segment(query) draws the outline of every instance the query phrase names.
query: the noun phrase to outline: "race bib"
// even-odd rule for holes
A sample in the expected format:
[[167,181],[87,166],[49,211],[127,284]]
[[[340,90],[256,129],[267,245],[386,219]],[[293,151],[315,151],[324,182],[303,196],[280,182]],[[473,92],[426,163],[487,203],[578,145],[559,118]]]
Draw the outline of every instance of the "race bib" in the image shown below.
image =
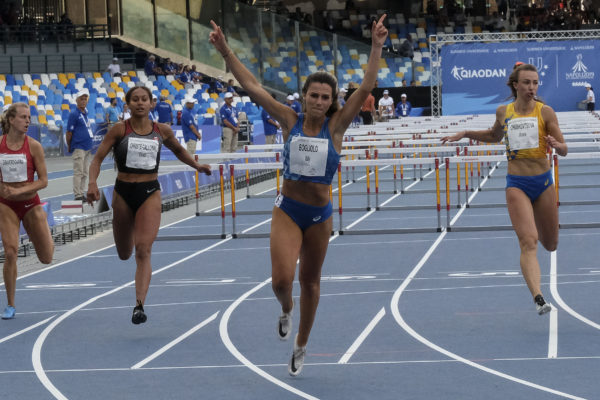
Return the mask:
[[25,154],[0,154],[0,167],[2,182],[10,183],[11,182],[23,182],[27,181],[27,160]]
[[128,148],[126,160],[126,167],[131,168],[149,170],[156,168],[156,161],[159,148],[158,140],[134,138],[130,137],[128,140]]
[[328,140],[324,139],[298,136],[294,136],[291,141],[290,146],[290,172],[294,174],[309,176],[324,176],[325,174],[328,152]]
[[538,118],[534,117],[527,117],[525,118],[519,118],[508,121],[507,130],[510,150],[521,150],[539,148]]

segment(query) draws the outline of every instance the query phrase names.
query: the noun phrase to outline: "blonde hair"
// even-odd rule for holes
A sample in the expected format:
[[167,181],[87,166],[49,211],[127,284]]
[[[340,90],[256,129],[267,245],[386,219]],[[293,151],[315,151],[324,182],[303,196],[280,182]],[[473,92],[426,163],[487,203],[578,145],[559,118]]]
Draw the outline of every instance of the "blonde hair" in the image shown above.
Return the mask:
[[0,117],[0,124],[3,134],[8,134],[10,127],[10,118],[15,118],[17,114],[17,108],[21,108],[23,107],[29,109],[29,106],[25,103],[21,102],[17,102],[10,105],[7,110],[3,112],[3,113]]

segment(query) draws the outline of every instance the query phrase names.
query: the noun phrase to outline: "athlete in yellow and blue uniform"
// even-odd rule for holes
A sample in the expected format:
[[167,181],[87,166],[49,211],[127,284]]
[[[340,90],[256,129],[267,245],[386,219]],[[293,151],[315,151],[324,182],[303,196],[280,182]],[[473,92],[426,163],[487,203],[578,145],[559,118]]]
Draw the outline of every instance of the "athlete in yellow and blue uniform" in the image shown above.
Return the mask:
[[466,137],[483,142],[500,142],[504,137],[507,147],[508,171],[507,177],[506,196],[507,207],[512,224],[519,241],[521,270],[536,305],[537,312],[541,315],[550,311],[551,307],[544,299],[541,292],[541,276],[537,253],[537,245],[538,239],[548,251],[554,251],[558,243],[558,214],[557,201],[546,151],[548,147],[554,148],[557,154],[565,156],[568,150],[561,132],[556,115],[552,108],[538,101],[536,96],[539,82],[538,73],[535,66],[528,64],[516,65],[507,83],[515,99],[511,104],[499,106],[496,111],[496,121],[491,129],[479,131],[463,131],[451,136],[442,138],[442,142],[454,142]]

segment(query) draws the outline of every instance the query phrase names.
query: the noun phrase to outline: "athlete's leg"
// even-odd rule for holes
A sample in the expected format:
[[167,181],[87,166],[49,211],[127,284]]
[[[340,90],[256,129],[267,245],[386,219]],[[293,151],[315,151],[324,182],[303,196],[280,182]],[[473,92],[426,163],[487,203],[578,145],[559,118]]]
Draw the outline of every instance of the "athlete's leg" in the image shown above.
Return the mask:
[[274,207],[272,215],[270,238],[270,249],[272,268],[272,287],[273,291],[281,305],[283,313],[288,313],[293,309],[292,291],[294,276],[302,242],[302,232],[296,223],[283,211],[279,207]]
[[3,267],[3,275],[7,296],[8,305],[14,307],[15,303],[15,292],[17,273],[17,262],[19,239],[19,233],[20,223],[19,219],[13,210],[5,204],[0,203],[0,232],[4,249],[5,259]]
[[311,331],[320,297],[320,283],[322,266],[326,255],[332,228],[332,216],[325,221],[311,226],[305,230],[300,255],[300,259],[299,280],[301,288],[300,301],[300,322],[297,340],[297,345],[302,347],[306,345]]
[[506,190],[506,199],[508,210],[514,230],[519,240],[520,251],[520,264],[523,275],[529,289],[533,297],[541,293],[540,284],[540,272],[539,263],[537,257],[537,248],[538,234],[534,217],[533,207],[529,198],[524,192],[519,189],[509,186]]
[[41,263],[47,264],[51,263],[54,251],[54,245],[47,219],[47,215],[42,206],[40,205],[34,207],[26,213],[23,219],[23,225],[35,249],[38,258]]
[[112,205],[113,213],[113,219],[112,223],[113,227],[113,235],[117,252],[120,259],[125,260],[129,259],[132,253],[134,246],[134,216],[133,212],[122,197],[114,190]]
[[546,250],[551,251],[556,250],[558,244],[559,224],[559,220],[556,193],[554,185],[551,185],[540,195],[533,204],[534,216],[539,237],[539,240]]
[[161,198],[160,191],[157,191],[145,200],[138,210],[135,217],[134,237],[135,247],[135,257],[137,266],[135,275],[136,295],[136,299],[138,303],[144,304],[150,283],[152,273],[151,258],[152,245],[158,233],[161,217]]

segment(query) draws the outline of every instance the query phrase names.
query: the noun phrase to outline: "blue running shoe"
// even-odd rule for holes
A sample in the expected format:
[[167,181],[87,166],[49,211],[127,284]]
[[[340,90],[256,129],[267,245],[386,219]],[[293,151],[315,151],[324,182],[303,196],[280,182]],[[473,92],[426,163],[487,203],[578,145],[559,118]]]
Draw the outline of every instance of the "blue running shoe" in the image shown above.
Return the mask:
[[14,307],[12,306],[7,306],[4,310],[4,311],[1,318],[5,320],[12,319],[15,317],[15,313],[16,311]]

